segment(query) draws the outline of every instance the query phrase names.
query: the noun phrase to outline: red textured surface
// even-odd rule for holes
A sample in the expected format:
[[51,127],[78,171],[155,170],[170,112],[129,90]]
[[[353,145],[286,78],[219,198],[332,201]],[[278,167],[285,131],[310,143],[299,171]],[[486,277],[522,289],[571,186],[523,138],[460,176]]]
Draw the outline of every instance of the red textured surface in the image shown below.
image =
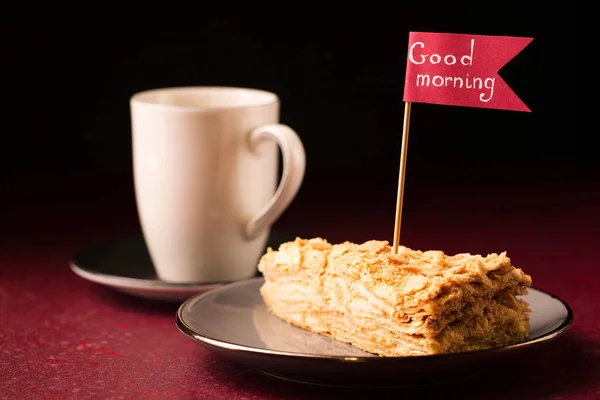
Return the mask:
[[[452,385],[373,392],[306,386],[273,379],[252,370],[223,362],[186,338],[176,328],[173,317],[177,306],[150,302],[121,295],[77,277],[67,267],[72,252],[95,241],[138,231],[131,187],[106,180],[64,180],[24,177],[7,184],[12,190],[3,192],[2,237],[0,244],[0,399],[144,399],[159,398],[182,399],[229,399],[344,398],[352,394],[382,398],[403,396],[424,398],[454,394],[463,399],[600,399],[600,293],[598,289],[600,266],[597,255],[600,193],[596,182],[580,178],[575,181],[568,175],[556,182],[524,178],[516,182],[509,179],[478,188],[459,178],[454,186],[417,185],[408,180],[402,243],[417,249],[438,248],[448,252],[489,252],[507,250],[514,263],[533,276],[534,286],[557,295],[569,303],[575,312],[575,324],[566,336],[532,357],[524,358],[511,370]],[[395,197],[395,187],[335,185],[312,185],[309,180],[296,202],[276,227],[303,236],[322,236],[334,241],[379,238],[392,240]]]

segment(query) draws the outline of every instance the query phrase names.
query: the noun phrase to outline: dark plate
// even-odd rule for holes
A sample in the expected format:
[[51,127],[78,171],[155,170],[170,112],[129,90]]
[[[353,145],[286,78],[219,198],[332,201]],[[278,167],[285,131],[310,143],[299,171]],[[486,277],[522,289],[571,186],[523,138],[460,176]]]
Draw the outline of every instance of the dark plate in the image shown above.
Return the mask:
[[568,305],[551,294],[532,288],[525,298],[532,307],[530,335],[524,343],[489,350],[448,355],[441,355],[406,357],[379,357],[359,350],[348,344],[289,325],[271,314],[265,305],[259,291],[264,278],[254,278],[222,286],[209,292],[190,298],[180,306],[176,316],[176,323],[181,332],[197,343],[227,359],[259,370],[272,376],[306,383],[336,386],[364,386],[369,387],[412,386],[429,385],[467,378],[476,374],[488,363],[496,364],[509,357],[551,341],[562,335],[572,324],[573,314]]
[[[203,282],[179,284],[162,281],[157,276],[145,242],[142,236],[116,238],[105,242],[94,244],[77,252],[70,261],[70,267],[76,274],[85,279],[129,294],[141,297],[164,300],[182,301],[192,296],[220,286],[228,282]],[[284,233],[272,232],[266,245],[275,248],[282,243],[296,238]]]

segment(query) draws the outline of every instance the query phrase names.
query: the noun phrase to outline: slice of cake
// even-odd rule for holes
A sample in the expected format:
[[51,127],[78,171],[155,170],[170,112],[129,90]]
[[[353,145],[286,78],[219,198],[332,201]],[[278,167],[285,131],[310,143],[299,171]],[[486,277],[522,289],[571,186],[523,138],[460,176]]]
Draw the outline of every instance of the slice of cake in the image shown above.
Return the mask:
[[529,329],[529,305],[517,296],[525,295],[532,278],[513,266],[505,253],[484,256],[467,254],[447,255],[440,251],[418,251],[400,246],[397,254],[393,254],[388,241],[369,241],[360,245],[347,242],[333,245],[320,238],[305,240],[299,238],[292,242],[285,243],[276,251],[269,248],[260,260],[258,268],[266,278],[260,292],[270,311],[279,318],[299,327],[349,343],[362,350],[382,356],[405,356],[463,352],[486,349],[517,343],[527,338]]

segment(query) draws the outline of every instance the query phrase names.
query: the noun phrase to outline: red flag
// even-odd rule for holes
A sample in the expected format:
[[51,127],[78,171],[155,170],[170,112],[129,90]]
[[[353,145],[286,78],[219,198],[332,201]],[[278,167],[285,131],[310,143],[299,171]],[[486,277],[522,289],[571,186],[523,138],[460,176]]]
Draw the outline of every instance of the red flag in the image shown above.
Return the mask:
[[410,32],[404,94],[404,102],[411,102],[510,110],[531,112],[498,74],[499,70],[528,45],[534,39],[518,37],[436,33]]

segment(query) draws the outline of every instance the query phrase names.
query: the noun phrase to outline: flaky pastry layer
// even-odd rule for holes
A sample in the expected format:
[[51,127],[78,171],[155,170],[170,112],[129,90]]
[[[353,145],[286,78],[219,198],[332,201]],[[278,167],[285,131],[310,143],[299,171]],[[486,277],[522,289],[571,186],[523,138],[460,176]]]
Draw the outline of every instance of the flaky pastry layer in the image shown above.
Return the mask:
[[529,328],[529,305],[519,298],[531,284],[531,278],[513,265],[505,253],[484,256],[467,254],[447,255],[440,251],[419,251],[400,246],[397,254],[393,254],[387,241],[369,241],[359,245],[349,242],[333,245],[320,238],[307,240],[298,238],[294,241],[282,244],[278,250],[268,249],[259,262],[259,269],[266,278],[260,292],[266,304],[274,315],[299,327],[349,343],[362,350],[384,356],[422,355],[479,350],[511,344],[526,339]]

